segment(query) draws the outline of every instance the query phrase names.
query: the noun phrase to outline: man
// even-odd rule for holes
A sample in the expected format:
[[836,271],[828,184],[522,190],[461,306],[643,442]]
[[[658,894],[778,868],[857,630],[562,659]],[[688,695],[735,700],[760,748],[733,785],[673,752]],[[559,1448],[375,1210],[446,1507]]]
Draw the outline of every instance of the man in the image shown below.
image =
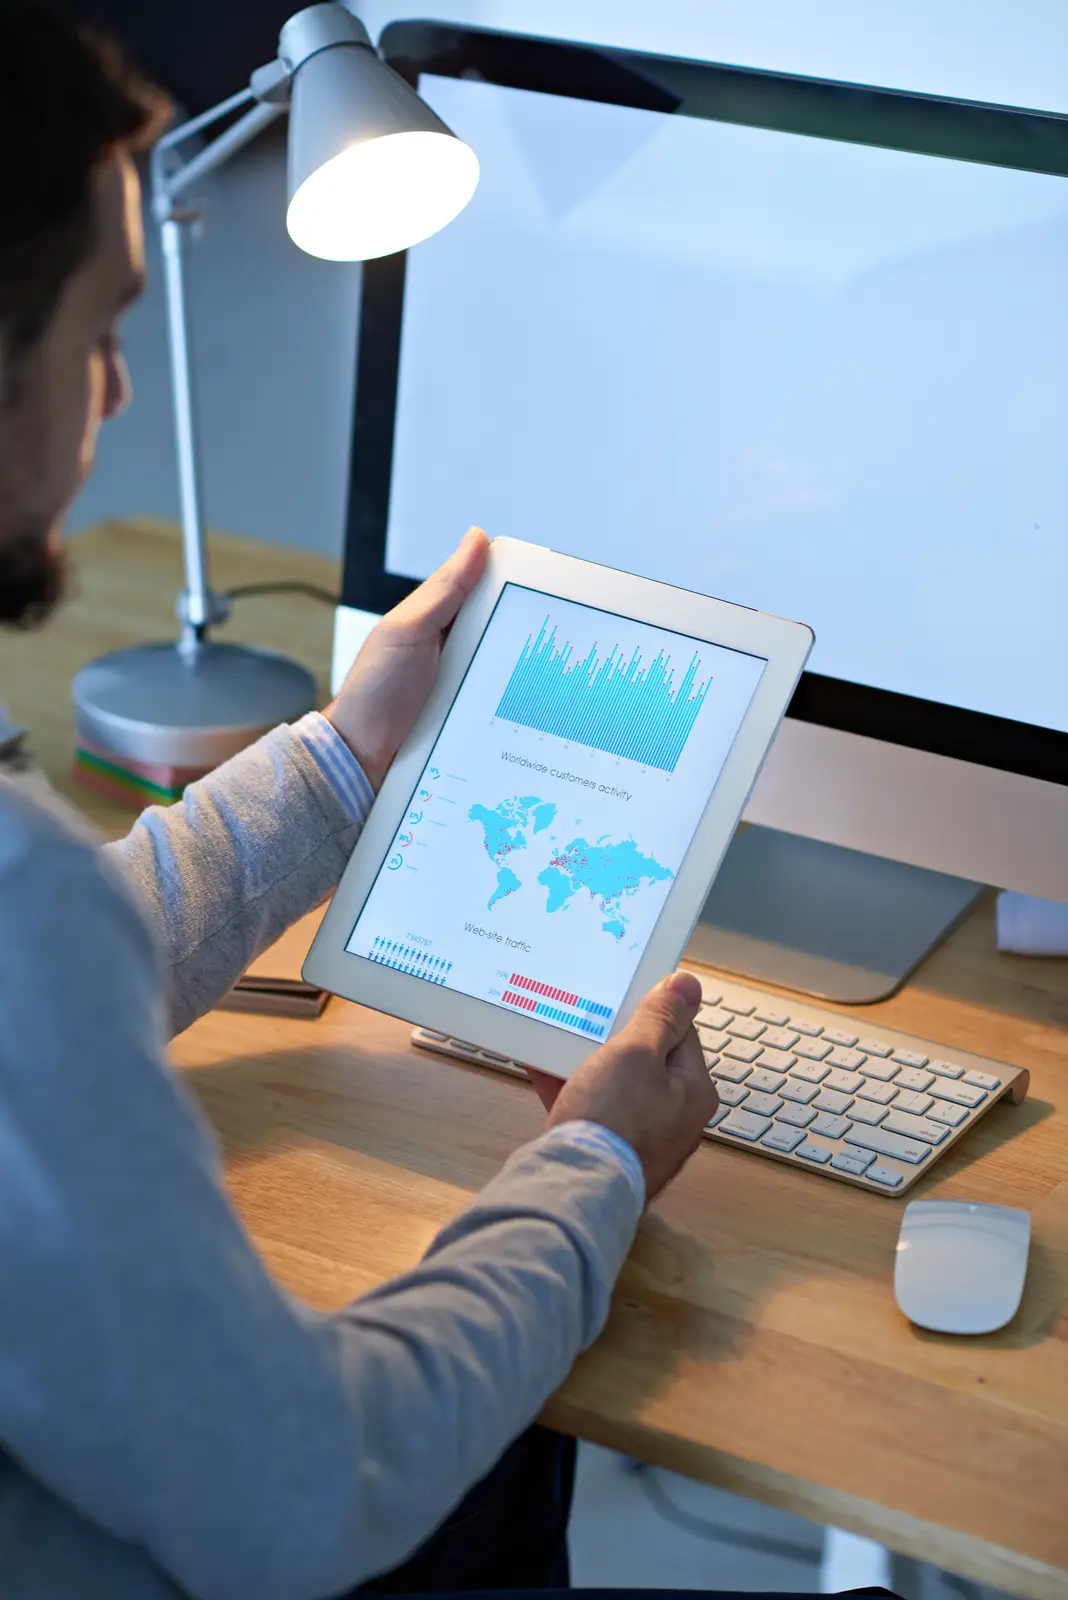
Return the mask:
[[[0,765],[0,1585],[5,1596],[281,1600],[336,1595],[376,1576],[382,1589],[558,1582],[569,1462],[564,1443],[529,1426],[580,1350],[596,1336],[643,1206],[693,1152],[716,1102],[693,1027],[697,981],[677,975],[652,993],[629,1026],[556,1094],[542,1083],[550,1124],[438,1238],[419,1268],[328,1318],[290,1301],[267,1276],[225,1200],[209,1135],[164,1058],[165,1039],[212,1006],[258,951],[334,886],[389,763],[433,685],[442,636],[484,566],[486,537],[473,529],[450,561],[374,631],[328,712],[279,729],[189,791],[181,806],[148,812],[118,846],[96,850],[36,774]],[[15,627],[43,621],[62,591],[61,516],[92,463],[97,428],[130,398],[118,323],[143,284],[139,185],[131,154],[158,132],[165,108],[106,51],[31,0],[0,3],[0,603],[0,619]],[[459,1518],[424,1543],[483,1477]]]

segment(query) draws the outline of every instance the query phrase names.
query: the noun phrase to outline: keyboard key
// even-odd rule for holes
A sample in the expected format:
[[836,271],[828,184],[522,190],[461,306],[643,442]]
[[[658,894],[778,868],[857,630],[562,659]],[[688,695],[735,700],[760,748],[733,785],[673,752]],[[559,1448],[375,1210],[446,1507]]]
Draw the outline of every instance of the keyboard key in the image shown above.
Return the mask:
[[857,1036],[853,1033],[836,1029],[826,1029],[822,1036],[833,1045],[847,1048],[857,1045]]
[[819,1084],[828,1074],[830,1069],[818,1062],[810,1063],[802,1061],[797,1063],[791,1070],[791,1076],[802,1081]]
[[706,1065],[710,1073],[719,1065],[721,1059],[719,1055],[707,1049],[703,1049],[703,1054]]
[[922,1094],[903,1089],[899,1091],[893,1103],[895,1111],[906,1112],[918,1115],[925,1113],[933,1104],[932,1097],[928,1094]]
[[776,1125],[762,1137],[761,1144],[766,1148],[785,1153],[792,1153],[799,1144],[804,1141],[805,1135],[802,1130]]
[[721,1058],[718,1065],[709,1069],[715,1077],[735,1084],[740,1083],[746,1079],[752,1069],[742,1063],[730,1061]]
[[861,1125],[852,1127],[844,1136],[847,1142],[915,1165],[921,1164],[930,1154],[930,1147],[922,1142],[884,1131],[881,1127],[874,1128]]
[[757,1007],[755,1014],[758,1020],[766,1024],[781,1028],[790,1020],[787,1013],[763,1007]]
[[822,1165],[828,1163],[831,1157],[831,1152],[825,1148],[810,1141],[806,1141],[797,1147],[796,1154],[801,1157],[816,1164]]
[[961,1083],[938,1080],[931,1087],[931,1095],[938,1099],[969,1108],[973,1108],[981,1104],[987,1097],[985,1090]]
[[858,1098],[854,1100],[850,1113],[853,1120],[869,1125],[878,1125],[888,1115],[886,1107],[867,1100]]
[[886,1082],[895,1079],[899,1070],[895,1063],[868,1056],[864,1066],[866,1076]]
[[731,1108],[727,1105],[721,1103],[717,1110],[705,1125],[709,1129],[713,1129],[727,1116]]
[[820,1111],[824,1111],[837,1115],[846,1112],[853,1103],[853,1097],[827,1088],[823,1086],[813,1104]]
[[810,1132],[834,1139],[844,1138],[852,1126],[849,1120],[842,1116],[821,1112],[811,1125]]
[[786,1073],[795,1064],[796,1058],[793,1054],[782,1050],[765,1048],[759,1058],[760,1066],[768,1070]]
[[896,1106],[887,1113],[881,1126],[885,1130],[916,1139],[933,1146],[940,1144],[948,1135],[948,1129],[922,1116],[913,1116],[899,1111]]
[[760,1092],[750,1092],[747,1097],[746,1110],[756,1114],[772,1117],[783,1106],[783,1101],[779,1096]]
[[718,1091],[721,1103],[730,1108],[738,1106],[747,1098],[749,1091],[744,1085],[721,1080],[717,1080],[716,1086]]
[[[860,1074],[853,1071],[845,1071],[835,1067],[828,1074],[823,1087],[836,1090],[842,1093],[854,1094],[863,1082],[863,1078]],[[827,1064],[831,1063],[831,1058],[827,1058]]]
[[801,1082],[794,1078],[790,1078],[781,1087],[780,1091],[781,1097],[785,1100],[803,1105],[806,1105],[815,1098],[819,1091],[817,1085],[811,1083]]
[[823,1031],[822,1025],[803,1017],[792,1016],[789,1025],[799,1033],[812,1037],[819,1037]]
[[903,1067],[922,1068],[927,1065],[928,1059],[925,1055],[902,1049],[896,1049],[893,1053],[893,1060]]
[[768,1093],[772,1093],[778,1090],[785,1081],[784,1074],[767,1070],[761,1058],[761,1063],[751,1071],[747,1084],[750,1089]]
[[964,1068],[947,1061],[933,1059],[928,1062],[928,1070],[939,1077],[947,1079],[959,1079],[963,1076]]
[[760,1037],[765,1031],[765,1026],[754,1018],[737,1017],[728,1025],[727,1032],[733,1036],[751,1041]]
[[967,1119],[967,1111],[961,1108],[936,1101],[926,1115],[930,1121],[943,1124],[948,1127],[957,1127]]
[[974,1070],[970,1070],[964,1073],[963,1082],[968,1085],[990,1091],[997,1089],[1001,1084],[1001,1079],[993,1075]]
[[861,1037],[857,1042],[857,1048],[868,1055],[883,1058],[890,1057],[893,1051],[893,1046],[887,1042],[874,1038]]
[[794,1054],[807,1060],[820,1061],[830,1053],[832,1047],[820,1041],[810,1041],[802,1038],[794,1048]]
[[894,1100],[898,1092],[894,1084],[874,1081],[866,1077],[857,1092],[859,1097],[884,1106]]
[[800,1036],[794,1031],[784,1027],[768,1027],[762,1037],[762,1042],[766,1046],[785,1051],[791,1050]]
[[743,1110],[732,1110],[729,1115],[720,1125],[719,1131],[730,1134],[753,1143],[762,1136],[771,1125],[770,1118],[757,1115],[752,1115]]
[[880,1164],[876,1164],[869,1167],[865,1175],[868,1181],[875,1183],[889,1189],[895,1189],[901,1186],[904,1177],[894,1170]]
[[712,1031],[723,1031],[734,1019],[730,1013],[718,1008],[703,1008],[698,1012],[696,1023],[698,1027]]
[[702,993],[702,1005],[709,1007],[715,1007],[720,1005],[722,998],[722,992],[706,983],[702,977],[701,981]]
[[755,1005],[743,1000],[733,1001],[725,998],[722,1002],[723,1009],[728,1011],[738,1016],[746,1017],[752,1015],[755,1009]]
[[815,1109],[809,1106],[792,1104],[784,1104],[776,1114],[775,1121],[799,1128],[807,1128],[817,1115]]
[[749,1043],[745,1041],[732,1039],[722,1047],[722,1055],[750,1064],[756,1060],[761,1053],[761,1047],[757,1044]]
[[[865,1065],[867,1059],[865,1055],[856,1050],[837,1047],[826,1058],[828,1064],[834,1068],[855,1072]],[[824,1035],[825,1039],[830,1035]]]
[[934,1076],[928,1071],[905,1067],[899,1071],[894,1081],[900,1089],[906,1089],[914,1091],[925,1091],[934,1080]]
[[867,1169],[875,1160],[875,1156],[869,1152],[858,1150],[844,1150],[838,1152],[832,1157],[831,1166],[836,1169],[854,1176],[863,1176]]

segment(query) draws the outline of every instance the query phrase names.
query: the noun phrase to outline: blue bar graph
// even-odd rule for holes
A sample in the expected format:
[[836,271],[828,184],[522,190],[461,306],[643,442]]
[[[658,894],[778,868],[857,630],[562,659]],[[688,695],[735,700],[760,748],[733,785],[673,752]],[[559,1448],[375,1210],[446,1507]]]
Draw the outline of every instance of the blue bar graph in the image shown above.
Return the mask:
[[697,683],[703,664],[695,651],[677,686],[671,657],[661,649],[648,667],[636,647],[627,660],[617,645],[604,657],[595,642],[584,659],[578,660],[570,643],[557,641],[557,630],[546,617],[536,638],[529,635],[496,710],[497,717],[666,772],[673,772],[712,683],[710,676]]

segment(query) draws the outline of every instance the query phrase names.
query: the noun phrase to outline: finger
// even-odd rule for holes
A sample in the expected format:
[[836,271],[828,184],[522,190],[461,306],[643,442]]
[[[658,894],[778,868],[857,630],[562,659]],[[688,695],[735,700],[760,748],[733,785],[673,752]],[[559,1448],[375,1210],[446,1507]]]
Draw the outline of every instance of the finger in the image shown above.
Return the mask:
[[525,1070],[544,1108],[547,1112],[551,1111],[560,1093],[564,1087],[564,1081],[527,1066]]
[[685,1031],[680,1041],[668,1054],[668,1064],[680,1070],[695,1073],[701,1072],[707,1074],[707,1066],[705,1062],[703,1050],[696,1028],[690,1026]]
[[430,638],[442,632],[454,619],[464,601],[474,588],[484,571],[490,542],[482,529],[473,526],[466,534],[454,553],[408,597],[392,612],[392,621],[403,624],[413,638]]
[[688,1094],[692,1092],[698,1109],[705,1122],[714,1112],[719,1104],[718,1088],[707,1067],[701,1043],[695,1028],[691,1028],[681,1042],[667,1057],[668,1068],[671,1073],[680,1075],[686,1082]]
[[692,1025],[702,997],[700,983],[694,975],[678,970],[659,984],[640,1002],[630,1025],[646,1042],[665,1055],[678,1046]]

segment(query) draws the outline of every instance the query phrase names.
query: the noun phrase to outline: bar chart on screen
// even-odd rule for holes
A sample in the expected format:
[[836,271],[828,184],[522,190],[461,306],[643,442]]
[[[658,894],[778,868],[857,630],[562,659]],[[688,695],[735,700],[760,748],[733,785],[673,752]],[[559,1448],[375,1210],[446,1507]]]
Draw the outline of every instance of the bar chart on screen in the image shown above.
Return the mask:
[[547,615],[536,635],[527,638],[495,711],[499,718],[665,772],[673,771],[709,692],[712,678],[695,650],[680,672],[664,648],[649,660],[636,645],[629,653],[614,644],[604,653],[595,641],[583,658],[570,641],[558,637],[559,627]]

